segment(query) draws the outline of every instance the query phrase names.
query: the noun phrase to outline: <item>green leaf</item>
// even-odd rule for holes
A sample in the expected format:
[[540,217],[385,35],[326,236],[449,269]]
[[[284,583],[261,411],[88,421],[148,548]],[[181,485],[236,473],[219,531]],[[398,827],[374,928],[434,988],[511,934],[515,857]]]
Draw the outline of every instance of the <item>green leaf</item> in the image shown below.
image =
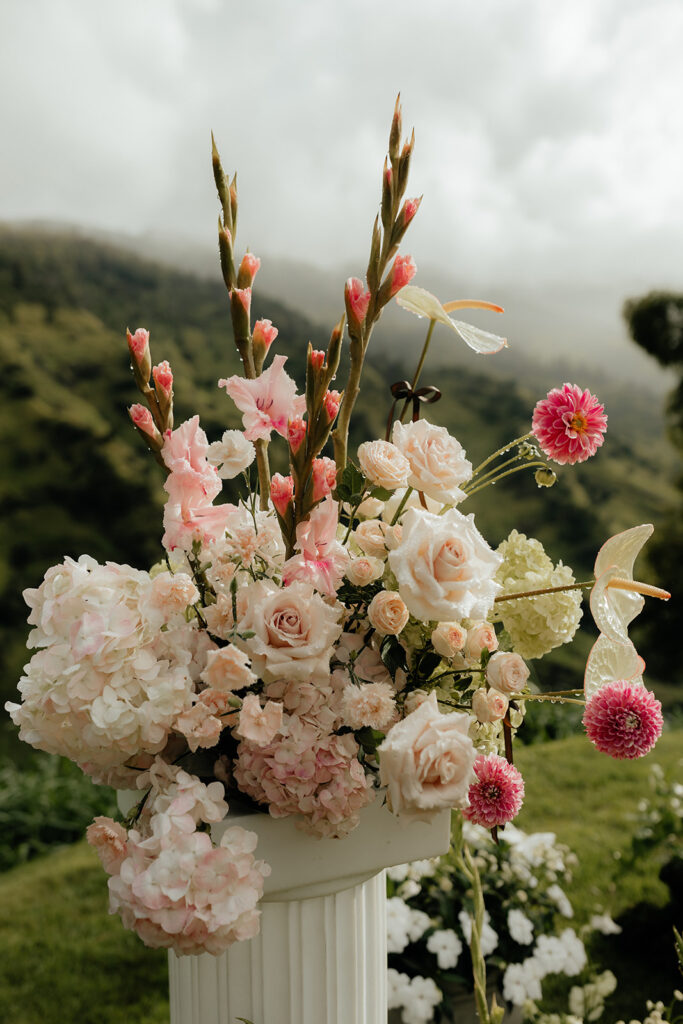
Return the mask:
[[[353,504],[359,504],[365,489],[365,479],[363,475],[357,467],[352,462],[348,462],[343,471],[334,493],[336,500]],[[354,502],[354,499],[360,494],[360,499]]]
[[373,729],[369,727],[365,727],[355,732],[355,736],[356,740],[365,752],[369,754],[374,754],[385,737],[385,733],[381,731]]
[[395,636],[388,635],[383,640],[380,647],[380,657],[393,678],[399,669],[406,671],[408,669],[406,657],[406,653],[403,647]]
[[382,501],[387,501],[392,497],[394,492],[382,487],[378,487],[373,488],[370,492],[370,496],[378,499]]

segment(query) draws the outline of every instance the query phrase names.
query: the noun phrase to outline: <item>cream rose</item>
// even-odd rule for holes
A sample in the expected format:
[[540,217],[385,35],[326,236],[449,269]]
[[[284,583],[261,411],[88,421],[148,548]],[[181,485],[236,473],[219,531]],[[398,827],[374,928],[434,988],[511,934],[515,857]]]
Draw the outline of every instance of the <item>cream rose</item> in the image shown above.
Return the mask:
[[365,442],[358,447],[358,457],[361,470],[366,478],[375,485],[391,490],[401,487],[405,487],[410,470],[410,464],[405,456],[391,442],[379,440]]
[[478,721],[485,723],[498,721],[504,717],[507,711],[508,705],[508,699],[504,694],[492,689],[487,691],[484,687],[475,691],[472,698],[472,710]]
[[506,695],[523,692],[529,676],[529,669],[520,655],[509,652],[496,652],[490,659],[487,668],[487,680],[490,686],[496,690]]
[[359,516],[366,519],[371,519],[379,517],[383,511],[385,503],[379,499],[369,496],[361,502],[356,511]]
[[254,636],[237,642],[250,654],[253,671],[266,682],[284,679],[295,681],[302,680],[328,679],[333,648],[342,631],[341,622],[342,606],[337,602],[331,603],[322,598],[310,584],[297,581],[282,589],[269,581],[259,581],[243,589],[246,610],[238,625],[239,632],[253,631]]
[[464,653],[468,659],[478,662],[484,649],[490,652],[496,651],[498,647],[498,640],[494,627],[491,623],[484,621],[475,623],[468,629],[464,649]]
[[383,561],[378,558],[370,556],[355,558],[351,560],[346,571],[346,577],[354,586],[366,586],[370,583],[378,579],[383,575],[385,566]]
[[404,425],[399,422],[394,423],[392,438],[394,444],[408,460],[410,467],[408,485],[445,504],[455,504],[464,499],[465,494],[459,486],[472,477],[472,466],[465,456],[465,451],[457,440],[443,427],[432,424],[425,420],[419,420]]
[[207,457],[210,464],[217,468],[219,476],[224,479],[233,479],[251,465],[255,457],[255,448],[252,442],[246,439],[241,431],[233,429],[224,432],[220,441],[212,443],[208,447]]
[[466,807],[470,782],[473,777],[473,766],[477,753],[468,734],[470,719],[467,714],[456,712],[442,714],[439,710],[435,694],[431,693],[428,698],[411,714],[394,726],[378,749],[380,760],[380,783],[387,787],[388,801],[393,812],[408,819],[429,820],[437,811],[450,807]]
[[372,600],[368,608],[368,618],[377,633],[383,636],[391,635],[398,636],[405,627],[409,618],[409,612],[404,602],[398,593],[394,591],[380,591]]
[[389,555],[389,564],[397,579],[399,591],[411,614],[422,621],[449,621],[466,617],[485,619],[500,588],[493,577],[501,562],[501,556],[491,549],[476,528],[473,515],[465,516],[454,508],[439,516],[421,510],[409,509],[405,515],[401,542]]
[[444,658],[452,659],[463,648],[467,634],[465,629],[459,622],[440,622],[431,635],[431,643],[435,650]]
[[386,535],[389,528],[386,523],[379,520],[367,520],[361,522],[352,535],[355,542],[366,555],[373,557],[385,558],[387,553]]

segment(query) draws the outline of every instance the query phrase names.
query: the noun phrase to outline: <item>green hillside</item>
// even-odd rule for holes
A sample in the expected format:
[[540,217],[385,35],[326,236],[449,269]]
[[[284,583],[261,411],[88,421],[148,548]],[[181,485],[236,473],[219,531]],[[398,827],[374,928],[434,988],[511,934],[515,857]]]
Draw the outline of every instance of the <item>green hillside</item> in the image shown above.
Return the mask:
[[[154,361],[170,360],[176,379],[176,423],[199,411],[210,439],[240,422],[225,393],[215,387],[218,378],[238,371],[223,284],[172,271],[79,237],[6,229],[0,233],[0,698],[12,697],[25,655],[26,611],[20,591],[39,583],[47,566],[87,551],[95,557],[144,566],[159,558],[163,496],[161,471],[147,455],[127,418],[126,407],[137,399],[128,364],[124,328],[150,328]],[[612,532],[643,521],[657,522],[672,497],[673,458],[662,433],[662,417],[649,398],[622,386],[605,395],[589,378],[577,382],[596,390],[607,403],[611,426],[604,448],[587,465],[562,471],[557,486],[541,493],[530,476],[519,474],[467,503],[493,545],[514,527],[542,538],[555,560],[562,558],[579,573],[589,572],[598,546]],[[475,463],[504,442],[528,429],[531,411],[541,392],[533,372],[518,380],[505,380],[505,351],[494,365],[468,351],[467,368],[427,367],[423,381],[440,385],[444,399],[429,409],[429,417],[451,428]],[[389,385],[412,369],[388,361],[384,346],[381,358],[368,365],[355,423],[355,441],[383,434],[389,406]],[[255,288],[254,316],[268,316],[280,328],[277,351],[290,356],[288,368],[302,384],[305,346],[325,347],[328,336],[295,312],[261,297]],[[554,684],[567,675],[575,686],[589,640],[542,663],[542,679]],[[661,696],[676,698],[672,680],[662,681]],[[422,325],[416,320],[416,350],[421,343]]]

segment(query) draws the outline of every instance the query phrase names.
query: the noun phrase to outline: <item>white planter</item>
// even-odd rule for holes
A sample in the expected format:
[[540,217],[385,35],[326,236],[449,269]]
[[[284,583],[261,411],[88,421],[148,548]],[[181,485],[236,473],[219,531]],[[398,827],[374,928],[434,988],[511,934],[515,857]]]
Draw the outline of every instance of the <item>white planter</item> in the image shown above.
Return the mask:
[[178,957],[169,952],[171,1024],[235,1024],[240,1016],[256,1024],[383,1024],[387,1019],[386,965],[386,908],[385,867],[445,853],[450,844],[450,811],[441,812],[431,823],[401,823],[377,800],[361,812],[361,826],[344,840],[310,838],[296,828],[292,818],[274,819],[265,814],[234,814],[213,829],[216,838],[227,825],[240,825],[260,835],[256,856],[269,862],[273,870],[265,885],[260,935],[248,942],[238,943],[221,956]]

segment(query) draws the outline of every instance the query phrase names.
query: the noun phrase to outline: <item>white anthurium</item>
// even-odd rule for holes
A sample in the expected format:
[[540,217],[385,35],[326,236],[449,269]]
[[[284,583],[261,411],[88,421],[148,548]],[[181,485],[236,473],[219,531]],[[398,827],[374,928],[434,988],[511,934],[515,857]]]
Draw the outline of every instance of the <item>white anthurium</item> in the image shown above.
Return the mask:
[[504,311],[502,307],[485,301],[475,300],[456,300],[443,304],[431,293],[417,286],[407,285],[396,294],[396,301],[401,307],[417,315],[445,325],[457,334],[471,348],[479,354],[493,354],[508,346],[507,339],[485,331],[466,323],[452,319],[448,314],[459,309],[484,309],[500,313]]
[[592,647],[587,660],[584,679],[584,691],[587,700],[593,696],[603,685],[618,680],[625,680],[631,683],[643,684],[642,674],[645,668],[645,662],[638,654],[631,640],[624,643],[616,642],[602,633]]
[[591,613],[600,632],[618,644],[628,643],[628,626],[639,613],[644,605],[644,595],[667,600],[671,597],[667,591],[633,580],[633,568],[636,557],[653,532],[652,524],[643,524],[620,533],[607,540],[598,553],[594,569],[596,581],[590,596]]

